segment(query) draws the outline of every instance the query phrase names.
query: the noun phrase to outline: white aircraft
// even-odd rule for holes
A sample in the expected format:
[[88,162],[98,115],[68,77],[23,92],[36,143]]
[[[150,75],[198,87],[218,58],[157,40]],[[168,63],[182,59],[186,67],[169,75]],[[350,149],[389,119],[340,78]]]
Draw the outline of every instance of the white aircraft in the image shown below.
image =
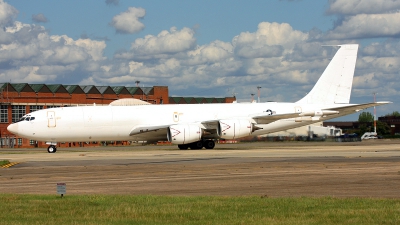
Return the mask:
[[307,125],[313,123],[346,115],[371,107],[391,103],[389,102],[378,102],[362,104],[349,104],[358,48],[357,44],[339,45],[339,49],[311,91],[302,99],[294,103],[279,103],[275,102],[257,103],[185,104],[117,106],[111,104],[107,106],[90,106],[55,108],[41,110],[30,113],[22,117],[20,121],[9,125],[7,129],[13,134],[33,140],[44,141],[49,145],[48,152],[52,153],[56,152],[56,142],[122,141],[161,141],[166,140],[178,145],[179,149],[200,149],[204,147],[208,149],[213,149],[215,145],[214,139],[234,139],[252,135],[260,135]]

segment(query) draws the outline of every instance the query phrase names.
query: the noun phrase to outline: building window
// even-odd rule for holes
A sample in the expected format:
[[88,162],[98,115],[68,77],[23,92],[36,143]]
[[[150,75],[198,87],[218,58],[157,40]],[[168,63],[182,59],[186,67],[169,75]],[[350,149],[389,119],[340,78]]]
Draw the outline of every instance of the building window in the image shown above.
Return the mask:
[[8,123],[8,106],[6,105],[1,105],[0,112],[0,122],[3,123]]
[[43,106],[39,105],[30,105],[30,112],[34,112],[40,110],[44,109],[43,108]]
[[20,118],[26,114],[26,107],[23,105],[13,105],[12,108],[12,122],[18,122]]
[[36,143],[35,142],[37,141],[33,140],[30,140],[30,145],[35,145]]
[[22,138],[18,138],[18,146],[22,146]]
[[52,105],[48,105],[47,108],[60,108],[61,106]]

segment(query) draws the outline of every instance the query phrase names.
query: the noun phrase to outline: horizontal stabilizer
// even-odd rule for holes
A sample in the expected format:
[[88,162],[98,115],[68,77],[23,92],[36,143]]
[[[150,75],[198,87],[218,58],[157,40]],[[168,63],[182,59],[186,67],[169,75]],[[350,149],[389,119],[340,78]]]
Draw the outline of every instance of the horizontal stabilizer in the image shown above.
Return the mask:
[[335,107],[330,109],[339,111],[339,115],[342,116],[345,114],[346,115],[364,110],[365,109],[375,106],[378,106],[392,103],[393,102],[385,101],[380,101],[382,102],[377,102],[360,104],[348,105],[341,107]]

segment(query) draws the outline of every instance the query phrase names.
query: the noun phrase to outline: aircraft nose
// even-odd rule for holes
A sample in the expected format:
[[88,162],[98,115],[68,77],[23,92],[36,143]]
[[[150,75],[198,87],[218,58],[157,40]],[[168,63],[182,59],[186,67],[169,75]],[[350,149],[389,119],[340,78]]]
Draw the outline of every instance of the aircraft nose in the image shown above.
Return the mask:
[[8,131],[16,135],[18,135],[18,124],[14,123],[12,124],[10,124],[7,128]]

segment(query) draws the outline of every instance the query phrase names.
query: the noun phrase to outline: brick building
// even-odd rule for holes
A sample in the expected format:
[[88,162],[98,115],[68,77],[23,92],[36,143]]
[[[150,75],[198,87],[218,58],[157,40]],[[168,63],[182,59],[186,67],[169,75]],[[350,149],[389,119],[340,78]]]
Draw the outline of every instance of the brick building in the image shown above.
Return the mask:
[[390,131],[391,135],[400,135],[400,117],[394,116],[381,116],[383,117],[378,117],[378,120],[385,123],[390,127]]
[[[0,147],[6,146],[17,147],[48,147],[43,143],[18,137],[12,134],[7,131],[7,126],[11,123],[18,121],[22,116],[31,112],[47,108],[62,107],[67,107],[81,105],[107,105],[116,100],[124,98],[133,98],[142,100],[152,104],[192,104],[233,102],[236,98],[197,98],[169,97],[168,86],[138,87],[112,86],[102,86],[88,85],[84,86],[78,85],[46,84],[8,83],[0,83]],[[96,146],[100,143],[58,143],[58,147],[66,147],[94,145]],[[114,144],[126,144],[122,142]]]

